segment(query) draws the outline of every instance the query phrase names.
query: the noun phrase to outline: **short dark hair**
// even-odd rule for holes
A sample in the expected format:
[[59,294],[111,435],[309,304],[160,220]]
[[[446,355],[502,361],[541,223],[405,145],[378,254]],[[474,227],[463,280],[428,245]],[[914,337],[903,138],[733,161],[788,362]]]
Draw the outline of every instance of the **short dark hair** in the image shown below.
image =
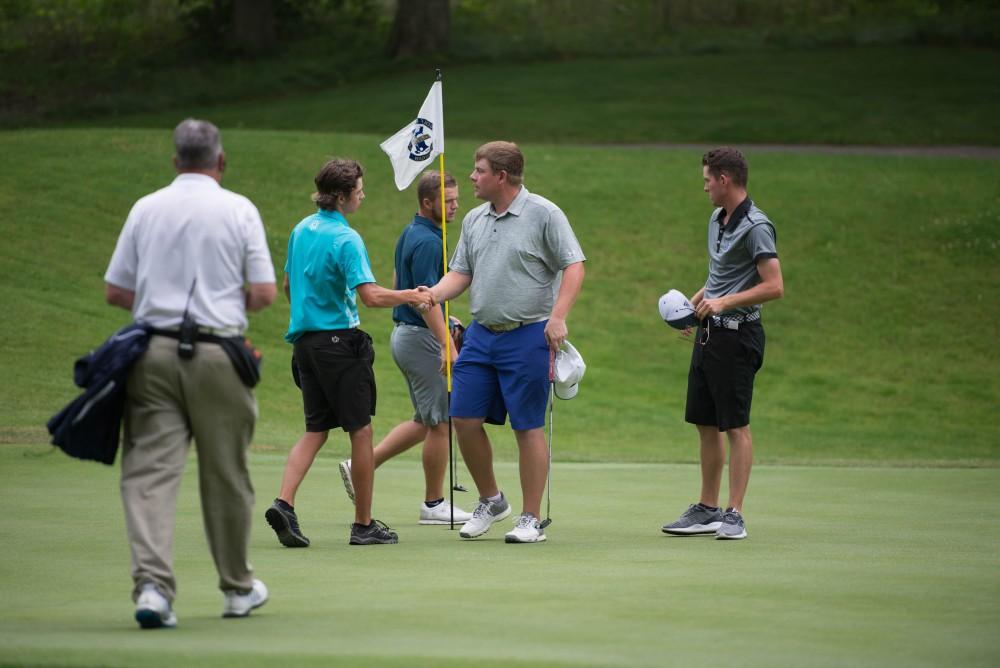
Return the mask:
[[173,134],[177,169],[185,170],[211,169],[217,165],[222,149],[220,134],[218,128],[213,124],[207,121],[191,118],[187,118],[176,126]]
[[339,197],[349,198],[355,187],[359,178],[363,177],[363,168],[357,161],[346,159],[334,159],[327,161],[313,180],[318,191],[312,195],[312,199],[322,210],[337,210]]
[[[430,199],[432,202],[440,200],[440,184],[441,180],[440,173],[435,171],[426,171],[421,176],[418,182],[417,194],[418,198],[418,204],[422,204],[424,199]],[[445,188],[457,187],[457,183],[455,179],[451,174],[446,172],[444,176]]]
[[721,147],[706,152],[702,159],[703,166],[707,166],[710,174],[718,179],[724,172],[730,178],[735,185],[745,187],[748,182],[748,164],[744,156],[739,150],[729,147]]
[[500,141],[493,141],[480,146],[475,153],[475,161],[485,159],[493,172],[506,171],[508,176],[507,180],[510,185],[515,186],[521,185],[523,178],[524,158],[518,146],[514,142]]

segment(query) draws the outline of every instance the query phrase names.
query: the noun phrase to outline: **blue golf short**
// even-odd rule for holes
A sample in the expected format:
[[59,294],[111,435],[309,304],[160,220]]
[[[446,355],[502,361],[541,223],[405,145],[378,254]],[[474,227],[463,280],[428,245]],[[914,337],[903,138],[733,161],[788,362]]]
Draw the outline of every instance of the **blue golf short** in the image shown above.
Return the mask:
[[504,333],[496,333],[475,322],[467,329],[461,351],[453,368],[453,379],[450,412],[453,418],[485,418],[486,423],[503,425],[509,413],[512,429],[525,430],[544,427],[549,390],[550,351],[544,333],[546,321],[524,325]]

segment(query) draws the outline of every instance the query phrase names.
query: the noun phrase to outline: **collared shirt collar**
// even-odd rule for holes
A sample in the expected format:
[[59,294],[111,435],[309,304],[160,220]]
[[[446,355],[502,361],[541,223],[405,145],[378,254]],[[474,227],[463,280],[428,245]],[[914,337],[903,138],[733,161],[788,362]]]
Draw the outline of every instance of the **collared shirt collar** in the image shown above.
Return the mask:
[[[512,214],[510,215],[520,216],[526,203],[529,193],[528,189],[522,185],[520,190],[506,210],[503,215]],[[492,203],[491,202],[489,209],[490,215],[500,218],[501,216],[497,214]]]
[[327,221],[341,224],[348,225],[348,221],[339,211],[333,210],[326,210],[321,208],[317,210],[317,215]]
[[183,173],[178,173],[174,180],[174,183],[184,182],[199,183],[206,185],[210,184],[216,187],[221,187],[221,185],[212,177],[205,174],[193,172],[181,172]]
[[413,223],[424,226],[432,230],[438,237],[442,236],[442,232],[441,228],[428,218],[421,216],[419,213],[414,215]]
[[[736,222],[736,224],[746,216],[752,204],[752,200],[748,194],[744,200],[735,208],[732,215],[729,220],[730,223]],[[721,209],[717,221],[721,227],[726,217],[727,213],[725,209]],[[725,227],[729,227],[728,223]]]

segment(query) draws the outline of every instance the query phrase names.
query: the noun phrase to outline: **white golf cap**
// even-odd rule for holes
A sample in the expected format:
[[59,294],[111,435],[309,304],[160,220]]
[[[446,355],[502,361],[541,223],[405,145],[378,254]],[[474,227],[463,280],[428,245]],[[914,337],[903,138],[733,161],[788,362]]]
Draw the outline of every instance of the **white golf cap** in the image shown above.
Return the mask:
[[672,289],[662,296],[659,301],[659,312],[664,321],[673,328],[681,330],[698,325],[698,320],[694,308],[686,297],[679,290]]
[[582,357],[572,344],[565,340],[562,349],[556,352],[554,364],[554,377],[553,381],[555,394],[559,399],[568,400],[574,398],[578,393],[580,381],[583,377],[586,370],[586,365]]

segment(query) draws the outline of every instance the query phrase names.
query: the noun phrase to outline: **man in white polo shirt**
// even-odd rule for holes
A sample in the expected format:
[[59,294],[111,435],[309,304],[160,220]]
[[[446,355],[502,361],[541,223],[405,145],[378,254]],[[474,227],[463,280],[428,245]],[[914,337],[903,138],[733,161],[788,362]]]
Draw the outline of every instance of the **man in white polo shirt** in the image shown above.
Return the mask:
[[[146,353],[133,367],[128,378],[122,458],[121,490],[132,557],[133,599],[136,603],[135,619],[144,628],[174,627],[178,621],[171,607],[177,590],[172,567],[172,539],[177,494],[191,439],[196,443],[203,522],[224,595],[223,617],[243,617],[268,600],[267,588],[256,578],[247,560],[254,495],[245,458],[258,413],[253,392],[241,380],[225,350],[212,338],[240,336],[248,325],[246,313],[270,306],[276,296],[275,275],[261,218],[250,200],[220,187],[225,160],[217,127],[203,120],[186,119],[174,131],[176,177],[170,185],[138,200],[127,218],[105,276],[107,303],[131,311],[134,320],[155,330]],[[180,336],[184,322],[195,324],[191,337]]]

